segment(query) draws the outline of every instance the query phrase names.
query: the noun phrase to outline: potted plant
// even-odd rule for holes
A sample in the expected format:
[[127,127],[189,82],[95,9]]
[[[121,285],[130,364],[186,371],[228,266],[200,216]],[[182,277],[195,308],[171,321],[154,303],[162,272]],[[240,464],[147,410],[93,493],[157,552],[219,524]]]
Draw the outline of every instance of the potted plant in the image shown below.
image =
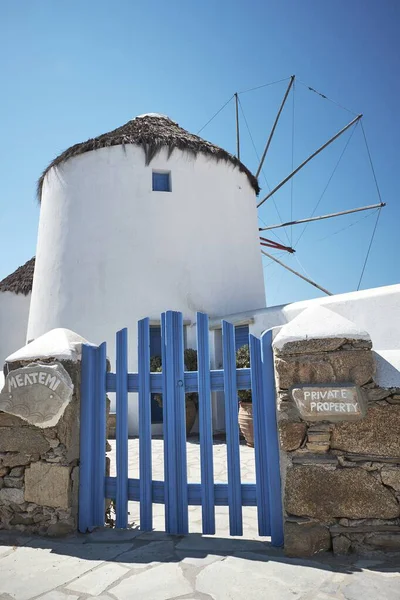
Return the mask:
[[[245,439],[248,446],[254,447],[254,434],[253,421],[252,398],[252,394],[251,390],[238,390],[239,406],[239,415],[238,417],[240,430]],[[244,345],[236,351],[236,368],[250,368],[250,351],[248,345]]]
[[[186,419],[186,433],[188,435],[193,427],[196,420],[198,409],[198,392],[185,393]],[[197,371],[197,351],[190,348],[185,350],[184,351],[184,363],[186,371]],[[162,372],[162,361],[161,356],[153,356],[150,360],[150,372]],[[161,408],[162,406],[162,394],[154,394],[154,397]]]

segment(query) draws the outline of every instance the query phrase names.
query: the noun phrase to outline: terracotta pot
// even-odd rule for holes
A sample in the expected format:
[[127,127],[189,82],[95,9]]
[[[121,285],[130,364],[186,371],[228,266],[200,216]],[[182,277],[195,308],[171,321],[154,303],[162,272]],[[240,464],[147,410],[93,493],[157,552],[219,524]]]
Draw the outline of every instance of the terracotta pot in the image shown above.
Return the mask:
[[197,414],[197,407],[195,402],[191,399],[187,398],[186,401],[186,434],[189,435],[193,427],[196,420]]
[[248,446],[254,447],[254,436],[252,406],[252,402],[239,402],[239,415],[238,417],[240,430],[244,437]]

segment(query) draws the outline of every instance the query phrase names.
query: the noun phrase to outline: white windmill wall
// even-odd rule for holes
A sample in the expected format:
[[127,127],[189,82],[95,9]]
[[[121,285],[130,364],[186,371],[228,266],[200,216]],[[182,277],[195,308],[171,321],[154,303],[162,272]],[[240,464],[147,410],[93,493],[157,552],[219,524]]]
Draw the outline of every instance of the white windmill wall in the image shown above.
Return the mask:
[[[185,319],[193,322],[197,310],[216,316],[265,306],[264,282],[259,245],[255,195],[246,175],[224,161],[217,162],[200,154],[195,158],[176,149],[169,160],[165,149],[154,158],[150,166],[145,166],[144,153],[140,146],[128,145],[99,149],[70,159],[57,169],[51,169],[45,180],[43,188],[34,281],[27,339],[33,339],[56,327],[70,328],[94,343],[108,341],[108,355],[114,360],[114,336],[117,329],[128,326],[130,334],[130,369],[136,368],[136,329],[138,319],[148,316],[158,320],[162,311],[170,309],[183,311]],[[172,192],[152,192],[152,170],[171,171]],[[130,429],[132,433],[136,417],[133,413],[130,417]]]
[[21,293],[17,294],[9,291],[0,292],[0,372],[2,370],[6,357],[26,344],[27,329],[31,294],[25,295]]

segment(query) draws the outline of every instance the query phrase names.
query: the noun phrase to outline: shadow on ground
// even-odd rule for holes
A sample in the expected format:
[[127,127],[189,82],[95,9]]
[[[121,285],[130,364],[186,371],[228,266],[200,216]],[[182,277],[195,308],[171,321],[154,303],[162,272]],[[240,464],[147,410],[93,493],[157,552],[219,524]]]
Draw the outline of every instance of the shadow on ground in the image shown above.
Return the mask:
[[270,562],[311,567],[335,573],[351,574],[360,572],[364,569],[385,573],[400,573],[400,554],[377,554],[366,556],[335,557],[327,553],[322,553],[310,558],[290,558],[285,556],[282,549],[272,547],[268,541],[263,541],[190,534],[186,536],[174,536],[155,531],[143,534],[138,528],[118,530],[104,528],[85,535],[80,534],[63,538],[50,538],[31,536],[5,531],[0,532],[0,544],[4,553],[8,546],[10,550],[20,547],[46,550],[61,556],[69,556],[85,560],[116,562],[129,566],[177,562],[189,558],[201,561],[210,556],[226,557],[235,556],[246,561]]

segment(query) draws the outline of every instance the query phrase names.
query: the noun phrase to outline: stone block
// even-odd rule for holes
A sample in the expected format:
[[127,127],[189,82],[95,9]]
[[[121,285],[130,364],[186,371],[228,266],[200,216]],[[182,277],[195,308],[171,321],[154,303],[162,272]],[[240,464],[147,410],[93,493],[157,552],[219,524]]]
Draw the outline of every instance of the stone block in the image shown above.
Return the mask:
[[312,517],[321,521],[330,522],[337,518],[363,519],[367,518],[390,519],[398,517],[400,513],[400,507],[393,493],[379,482],[373,475],[360,468],[348,468],[329,470],[319,466],[294,466],[287,471],[285,493],[285,509],[291,515]]
[[0,452],[17,452],[25,454],[43,453],[47,451],[50,447],[42,432],[37,429],[29,427],[18,428],[14,427],[0,427]]
[[349,553],[351,546],[351,542],[346,536],[342,535],[339,535],[332,538],[332,547],[334,555],[345,555]]
[[288,389],[293,385],[302,384],[353,383],[360,386],[370,382],[375,372],[375,365],[372,352],[368,350],[356,350],[352,351],[340,351],[328,353],[295,355],[291,355],[275,358],[275,366],[277,378],[277,384],[280,389]]
[[353,350],[364,349],[372,350],[372,344],[371,340],[353,339],[348,339],[344,337],[331,338],[312,339],[307,339],[296,341],[287,342],[282,349],[275,348],[276,355],[291,354],[299,354],[329,352],[333,352],[340,349],[340,348]]
[[307,557],[322,552],[329,551],[331,547],[331,536],[328,528],[318,524],[312,523],[307,523],[297,524],[299,523],[286,522],[284,532],[284,551],[287,556],[296,557]]
[[0,465],[3,467],[10,467],[23,466],[29,464],[29,463],[39,459],[39,455],[34,456],[34,457],[16,452],[17,453],[0,453]]
[[306,446],[307,448],[310,452],[319,453],[327,453],[330,447],[329,443],[319,442],[307,442]]
[[76,527],[75,521],[73,519],[69,519],[65,521],[59,521],[56,523],[49,526],[47,530],[47,535],[51,537],[65,536],[75,531]]
[[22,467],[16,467],[12,469],[11,468],[10,474],[9,472],[10,477],[21,477],[24,473],[25,469],[21,466]]
[[11,503],[15,504],[20,505],[24,503],[24,493],[22,489],[8,488],[4,488],[0,490],[0,503],[7,505]]
[[356,422],[344,422],[336,424],[332,432],[331,443],[331,448],[357,454],[370,454],[375,456],[396,457],[400,456],[400,406],[370,406],[364,419]]
[[24,478],[22,477],[15,477],[8,476],[4,477],[4,483],[5,487],[12,488],[22,489],[23,488]]
[[25,472],[25,501],[32,502],[41,506],[45,506],[66,509],[70,507],[70,490],[71,486],[70,473],[70,467],[66,466],[56,465],[39,462],[31,465]]
[[366,389],[365,391],[369,402],[375,402],[383,400],[387,398],[391,393],[390,389],[381,388],[377,387],[378,388],[374,388]]
[[57,436],[61,443],[66,448],[66,457],[68,462],[72,462],[75,460],[79,459],[80,453],[80,441],[79,434],[80,414],[79,403],[75,395],[71,400],[57,426]]
[[7,467],[2,466],[1,468],[0,466],[0,477],[3,477],[9,474],[10,469]]
[[331,454],[323,454],[311,453],[306,450],[300,450],[291,456],[293,464],[310,465],[318,464],[320,465],[324,465],[324,468],[329,468],[333,469],[337,466],[338,462],[338,458]]
[[21,418],[18,417],[8,413],[2,412],[0,412],[0,427],[23,427],[28,425],[28,423]]
[[321,432],[314,431],[310,431],[309,429],[307,436],[307,441],[310,443],[329,444],[330,440],[330,431],[319,431]]
[[388,468],[381,469],[381,474],[382,482],[386,485],[391,487],[400,493],[400,468],[394,469],[393,467],[392,469]]
[[280,444],[282,449],[287,452],[295,450],[299,448],[303,441],[306,433],[307,428],[306,423],[285,421],[281,421],[279,424],[279,428]]
[[13,516],[10,522],[10,525],[20,525],[29,526],[34,524],[34,521],[33,516],[27,513],[18,513]]
[[365,537],[364,542],[369,546],[375,550],[394,552],[400,551],[400,532],[377,532],[375,533],[370,533]]

